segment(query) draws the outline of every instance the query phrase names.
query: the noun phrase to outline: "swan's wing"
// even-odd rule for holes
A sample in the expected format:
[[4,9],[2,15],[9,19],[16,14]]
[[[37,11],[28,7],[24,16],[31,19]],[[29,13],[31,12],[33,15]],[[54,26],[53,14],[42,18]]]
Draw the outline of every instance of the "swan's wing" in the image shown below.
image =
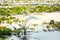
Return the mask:
[[31,19],[37,19],[39,18],[32,16],[36,13],[31,14],[27,19],[26,17],[25,22],[21,27],[24,28],[25,27],[27,22]]

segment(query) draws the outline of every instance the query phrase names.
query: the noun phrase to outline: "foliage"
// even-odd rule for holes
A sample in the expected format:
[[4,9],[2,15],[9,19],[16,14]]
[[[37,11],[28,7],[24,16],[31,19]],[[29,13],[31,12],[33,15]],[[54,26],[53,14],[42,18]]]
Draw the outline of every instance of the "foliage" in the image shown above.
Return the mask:
[[10,15],[9,19],[16,19],[16,17],[11,17]]
[[15,29],[14,32],[18,33],[22,32],[21,29]]
[[51,27],[47,25],[46,28],[50,29],[49,28]]
[[14,19],[14,22],[18,22],[18,20],[16,19]]
[[50,20],[49,24],[54,24],[54,20]]
[[18,22],[19,21],[15,18],[17,17],[8,16],[10,17],[4,16],[3,15],[0,19],[0,23],[4,22],[2,21],[7,21],[7,23],[12,24],[12,19],[14,22]]
[[31,31],[32,29],[32,31],[36,29],[32,28],[30,28]]
[[10,28],[6,28],[5,26],[0,26],[0,35],[10,35],[12,31]]
[[0,18],[0,23],[3,23],[1,22],[9,19],[7,18],[6,18],[5,16]]
[[[60,22],[55,22],[54,20],[50,20],[50,21],[46,27],[49,31],[51,27],[54,29],[60,30]],[[47,23],[46,22],[46,24],[47,24]]]
[[60,30],[60,22],[58,22],[57,21],[56,26],[59,32]]
[[29,9],[30,13],[34,13],[35,10],[32,8]]
[[26,22],[23,20],[21,20],[21,22]]
[[38,26],[38,24],[33,24],[34,26]]
[[45,22],[41,23],[44,24],[48,24]]
[[49,25],[48,24],[47,28],[52,27],[52,28],[56,28],[56,24],[54,20],[50,20]]
[[3,16],[7,15],[8,16],[10,12],[11,11],[7,8],[0,8],[0,15],[5,15]]
[[0,26],[0,36],[5,35],[12,35],[13,32],[15,34],[16,32],[18,36],[21,31],[22,33],[21,29],[17,29],[13,30],[9,28],[8,28],[5,26]]
[[23,6],[17,6],[10,8],[0,8],[0,15],[5,15],[9,16],[13,14],[20,14],[27,13],[27,9],[30,13],[36,12],[40,13],[41,12],[51,12],[60,11],[60,6],[48,6],[50,5],[46,6],[42,5],[43,6],[33,6],[33,7],[30,5],[27,5]]
[[26,12],[26,8],[24,6],[20,7],[16,6],[17,7],[13,7],[11,11],[13,13],[19,14],[24,13]]

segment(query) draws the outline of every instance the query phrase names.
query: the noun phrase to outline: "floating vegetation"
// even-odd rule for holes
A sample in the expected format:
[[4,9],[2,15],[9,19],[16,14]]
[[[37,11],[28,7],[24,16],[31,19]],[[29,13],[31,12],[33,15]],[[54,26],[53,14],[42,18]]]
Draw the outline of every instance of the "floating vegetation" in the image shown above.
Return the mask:
[[30,8],[29,11],[30,13],[34,13],[35,10],[32,8]]
[[[53,31],[56,30],[54,31],[58,30],[59,32],[60,28],[60,22],[57,22],[53,20],[49,20],[51,21],[48,23],[45,22],[44,25],[47,24],[49,24],[45,27],[50,31]],[[52,30],[49,29],[52,28]]]
[[38,26],[38,24],[34,24],[34,26]]
[[18,22],[18,20],[16,19],[14,19],[14,22]]
[[41,29],[45,32],[47,32],[47,30],[43,29]]
[[21,20],[21,22],[26,22],[23,20]]
[[18,35],[22,32],[21,29],[17,29],[11,30],[13,29],[8,28],[5,26],[0,26],[0,36],[6,35],[10,35],[14,34]]
[[56,26],[58,30],[59,32],[60,30],[60,22],[56,22]]
[[48,23],[45,22],[42,23],[43,25]]
[[9,28],[4,27],[6,26],[0,26],[0,35],[11,35],[12,30]]
[[21,29],[16,29],[12,31],[14,31],[14,34],[15,32],[18,36],[20,33],[21,31],[22,33]]
[[32,31],[36,29],[32,28],[30,28],[31,31],[32,29]]
[[51,12],[60,11],[60,6],[48,6],[50,5],[46,6],[42,5],[43,6],[32,6],[34,7],[26,5],[24,6],[17,6],[10,8],[0,8],[0,15],[2,15],[6,16],[4,15],[9,16],[15,14],[20,14],[29,13],[26,11],[29,11],[31,13],[38,12],[36,13],[45,12]]
[[7,21],[8,24],[12,24],[12,21],[10,20]]
[[17,25],[21,26],[23,25],[19,24]]

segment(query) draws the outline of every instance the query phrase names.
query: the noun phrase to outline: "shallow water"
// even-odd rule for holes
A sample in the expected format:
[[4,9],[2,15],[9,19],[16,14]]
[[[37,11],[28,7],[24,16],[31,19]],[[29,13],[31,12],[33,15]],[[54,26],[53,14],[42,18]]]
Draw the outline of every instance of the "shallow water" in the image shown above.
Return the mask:
[[[33,32],[27,32],[27,35],[25,36],[21,35],[21,37],[19,37],[15,35],[9,36],[6,38],[4,39],[7,40],[60,40],[60,32],[54,31],[56,32],[38,32],[40,31],[36,32],[37,31]],[[0,38],[0,40],[2,40],[2,38]]]
[[[0,38],[0,40],[60,40],[60,32],[56,31],[52,32],[42,32],[42,30],[44,27],[45,26],[40,26],[41,22],[50,21],[52,19],[56,21],[60,21],[60,14],[58,13],[53,13],[49,14],[49,13],[46,14],[42,15],[44,14],[40,15],[32,15],[35,16],[41,20],[31,20],[28,22],[27,23],[26,27],[27,26],[30,28],[34,28],[34,26],[29,24],[32,24],[33,22],[33,24],[37,23],[35,24],[39,24],[37,27],[36,26],[34,32],[27,32],[27,35],[25,36],[21,35],[21,37],[16,36],[18,35],[7,36],[7,37],[3,39],[4,38]],[[9,26],[10,28],[14,28],[12,27],[15,26],[17,28],[21,27],[16,24],[18,23],[14,24],[13,26]],[[24,16],[21,17],[23,19],[28,17],[29,16],[24,17],[26,16],[22,17]],[[20,16],[17,15],[18,18],[20,18]],[[4,25],[6,26],[6,22]],[[30,26],[29,26],[27,25],[31,25]],[[27,30],[29,31],[28,28]],[[3,25],[2,23],[1,25]]]

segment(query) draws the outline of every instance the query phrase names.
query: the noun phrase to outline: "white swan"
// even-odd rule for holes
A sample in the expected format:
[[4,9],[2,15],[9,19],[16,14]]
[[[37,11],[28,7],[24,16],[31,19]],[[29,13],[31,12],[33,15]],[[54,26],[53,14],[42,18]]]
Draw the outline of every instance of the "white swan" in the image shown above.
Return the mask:
[[32,19],[37,19],[39,18],[32,16],[36,13],[31,14],[27,19],[26,17],[24,24],[20,27],[24,28],[29,20]]
[[25,27],[27,23],[30,19],[37,19],[39,18],[32,16],[36,13],[31,14],[28,18],[25,19],[25,23],[23,24],[21,29],[25,30],[24,31],[24,35],[26,35],[26,28]]

